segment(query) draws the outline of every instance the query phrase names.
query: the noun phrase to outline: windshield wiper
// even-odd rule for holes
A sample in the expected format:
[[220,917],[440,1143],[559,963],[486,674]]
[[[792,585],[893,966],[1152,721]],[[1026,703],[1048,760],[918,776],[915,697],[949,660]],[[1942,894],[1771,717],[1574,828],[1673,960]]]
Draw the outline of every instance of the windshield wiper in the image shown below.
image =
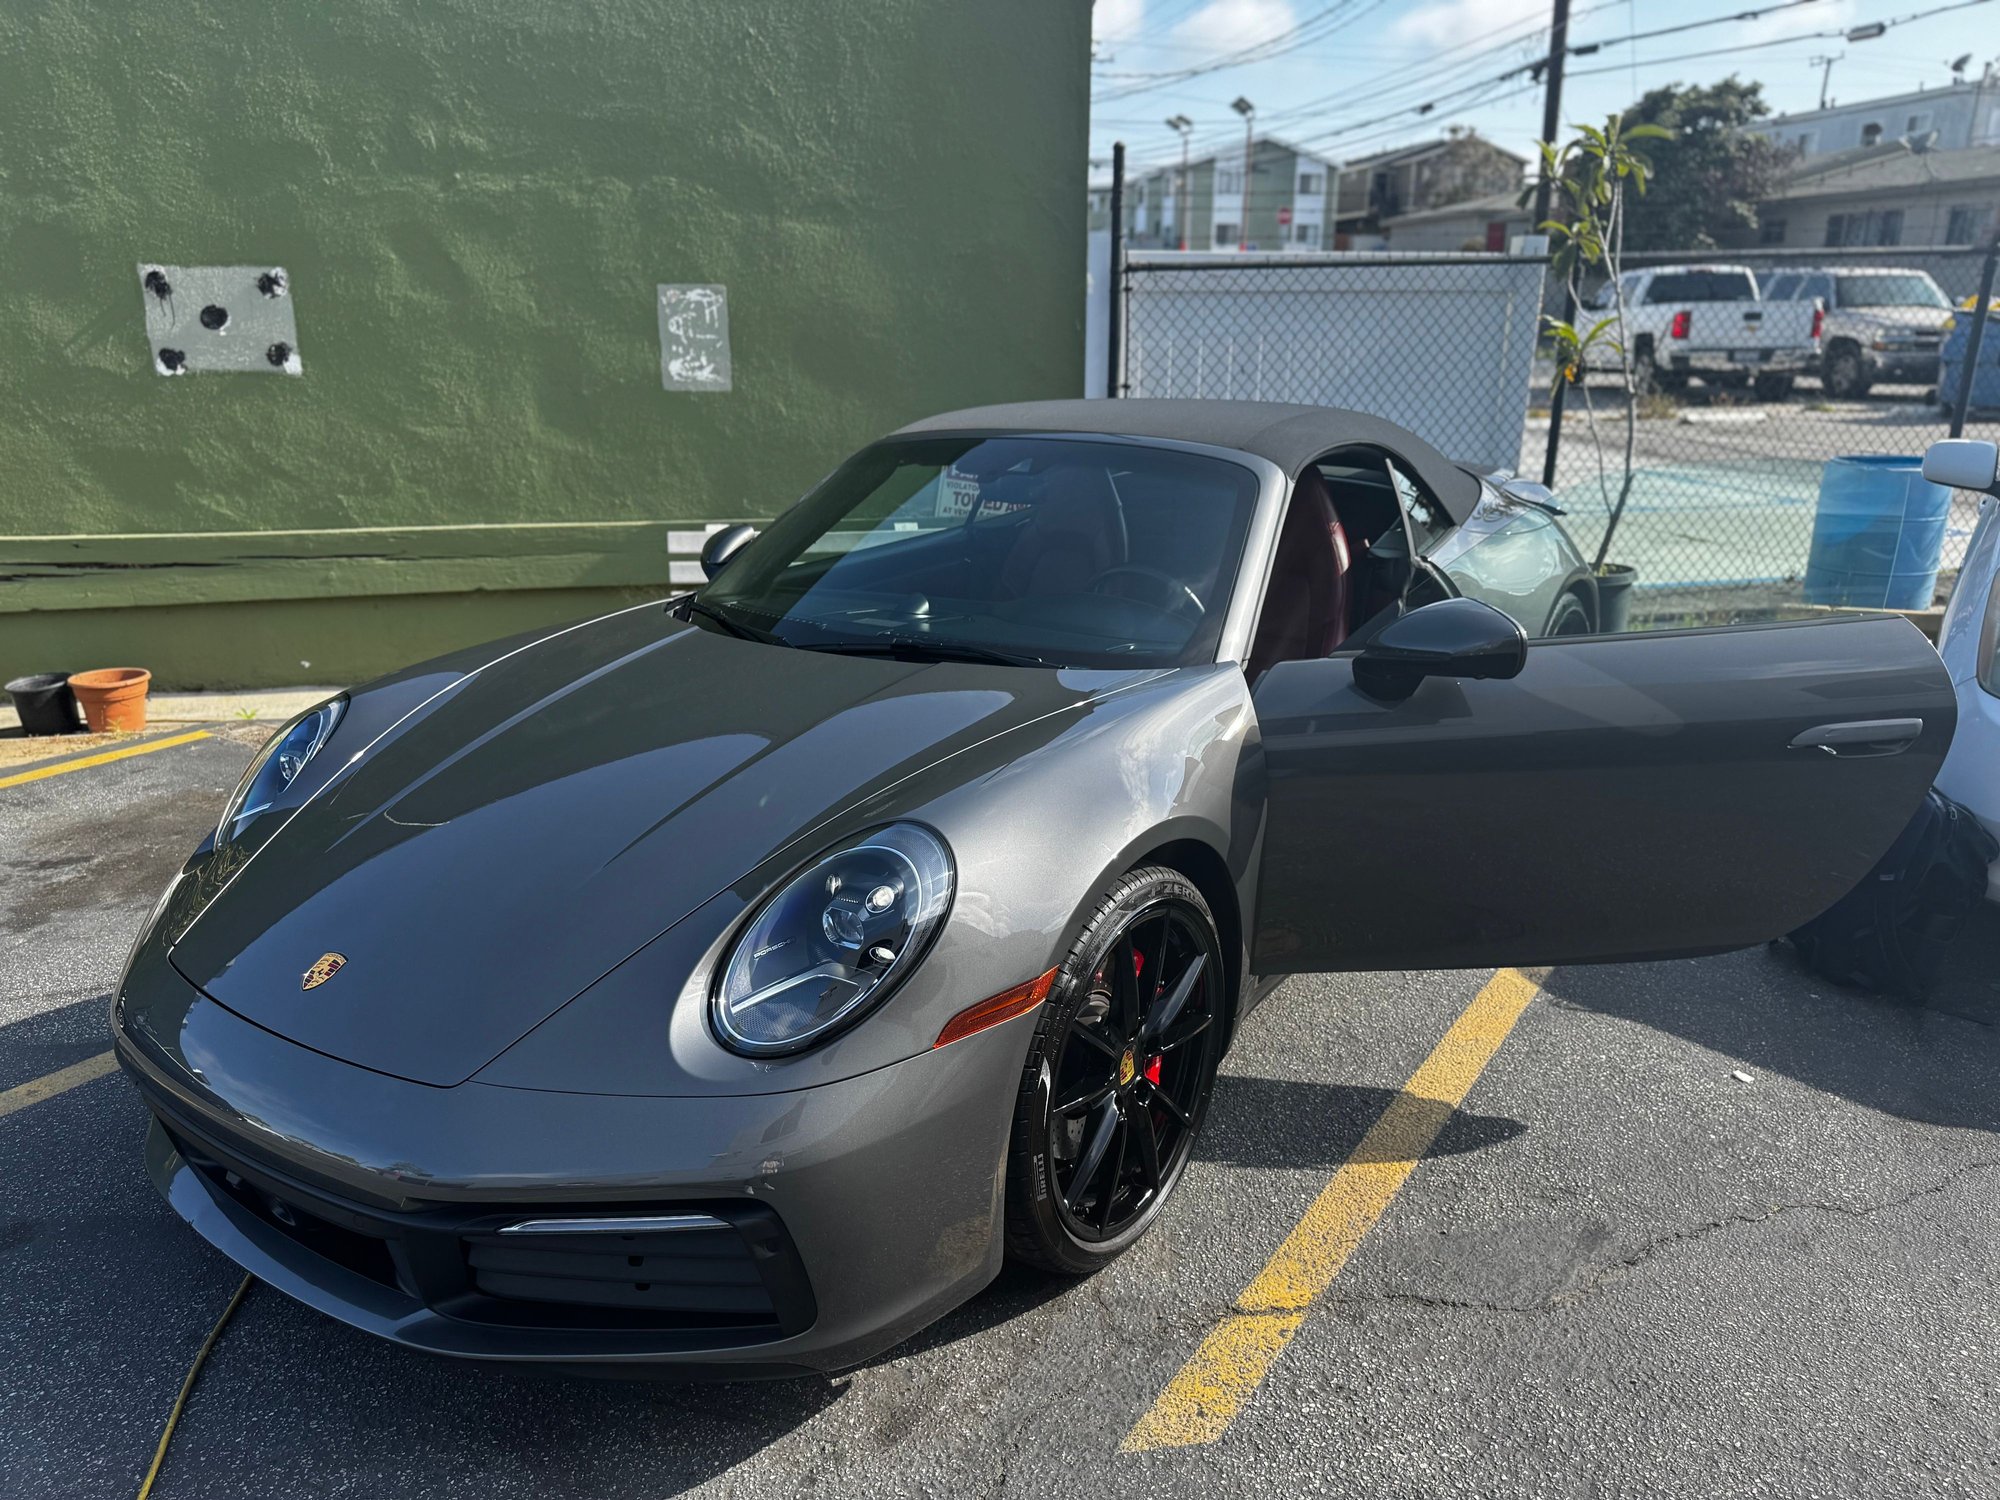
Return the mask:
[[716,623],[729,633],[739,638],[766,644],[784,645],[790,644],[775,634],[744,624],[722,610],[694,596],[690,596],[682,602],[683,618],[698,614]]
[[799,649],[837,654],[880,657],[912,661],[965,661],[1013,666],[1048,667],[1054,664],[1038,656],[1010,652],[977,644],[951,641],[939,641],[903,636],[890,636],[856,641],[825,641],[800,644]]

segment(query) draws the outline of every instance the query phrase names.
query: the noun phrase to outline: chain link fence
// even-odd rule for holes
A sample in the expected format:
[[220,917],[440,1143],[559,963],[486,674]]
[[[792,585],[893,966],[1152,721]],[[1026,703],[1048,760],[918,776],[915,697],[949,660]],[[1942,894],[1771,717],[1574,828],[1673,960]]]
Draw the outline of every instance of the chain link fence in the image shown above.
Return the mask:
[[[1846,455],[1917,455],[1949,431],[1961,377],[1972,375],[1966,435],[2000,440],[2000,319],[1984,334],[1977,371],[1965,372],[1982,272],[1996,248],[1711,252],[1626,257],[1627,290],[1651,299],[1627,308],[1641,390],[1629,401],[1613,353],[1552,401],[1557,377],[1541,318],[1562,305],[1545,257],[1486,255],[1128,255],[1121,280],[1122,360],[1115,387],[1122,396],[1288,400],[1366,410],[1408,427],[1457,460],[1541,479],[1553,443],[1552,485],[1568,513],[1565,524],[1590,558],[1603,546],[1623,482],[1627,408],[1636,409],[1632,486],[1606,558],[1637,569],[1633,624],[1668,625],[1747,616],[1800,601],[1824,466]],[[1975,509],[1962,495],[1948,523],[1940,598],[1970,536]],[[1757,297],[1745,302],[1745,277],[1709,284],[1692,267],[1746,267]],[[1575,320],[1584,326],[1609,312],[1585,306]]]

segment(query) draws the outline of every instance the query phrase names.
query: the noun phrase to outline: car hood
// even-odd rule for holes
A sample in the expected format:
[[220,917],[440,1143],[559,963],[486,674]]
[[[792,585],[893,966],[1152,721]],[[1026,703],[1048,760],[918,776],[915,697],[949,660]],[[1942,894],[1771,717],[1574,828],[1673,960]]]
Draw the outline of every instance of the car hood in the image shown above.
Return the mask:
[[[647,942],[792,842],[800,841],[840,810],[962,749],[1085,702],[1143,673],[1059,672],[959,663],[914,663],[813,653],[720,637],[648,607],[551,638],[470,675],[373,743],[259,849],[171,949],[173,965],[220,1004],[259,1025],[326,1054],[421,1083],[455,1085]],[[306,972],[329,953],[344,959],[332,978],[305,989]],[[354,754],[337,732],[322,754]]]

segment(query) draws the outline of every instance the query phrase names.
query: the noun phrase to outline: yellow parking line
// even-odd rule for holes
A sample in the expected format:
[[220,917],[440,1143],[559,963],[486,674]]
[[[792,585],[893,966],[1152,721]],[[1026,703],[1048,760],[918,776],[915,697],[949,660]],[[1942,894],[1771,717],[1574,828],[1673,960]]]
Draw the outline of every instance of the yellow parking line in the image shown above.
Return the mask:
[[53,1097],[112,1072],[117,1066],[114,1053],[108,1050],[45,1076],[0,1092],[0,1118]]
[[1481,990],[1373,1126],[1235,1304],[1121,1443],[1121,1452],[1211,1444],[1223,1434],[1297,1330],[1311,1304],[1325,1292],[1365,1235],[1385,1210],[1538,991],[1538,979],[1513,969],[1499,971]]
[[6,788],[97,766],[209,738],[210,731],[196,730],[88,755],[0,778],[0,789]]

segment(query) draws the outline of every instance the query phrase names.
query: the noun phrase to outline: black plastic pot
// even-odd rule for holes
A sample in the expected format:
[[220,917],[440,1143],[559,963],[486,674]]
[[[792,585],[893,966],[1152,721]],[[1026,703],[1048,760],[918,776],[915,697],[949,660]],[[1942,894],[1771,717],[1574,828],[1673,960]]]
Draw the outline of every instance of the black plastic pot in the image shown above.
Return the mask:
[[13,700],[24,733],[30,735],[55,735],[76,732],[83,728],[79,706],[69,686],[69,672],[33,674],[7,682],[4,689]]
[[1605,562],[1596,573],[1599,607],[1598,630],[1602,633],[1622,633],[1628,629],[1631,604],[1631,592],[1637,577],[1637,569],[1629,565]]

